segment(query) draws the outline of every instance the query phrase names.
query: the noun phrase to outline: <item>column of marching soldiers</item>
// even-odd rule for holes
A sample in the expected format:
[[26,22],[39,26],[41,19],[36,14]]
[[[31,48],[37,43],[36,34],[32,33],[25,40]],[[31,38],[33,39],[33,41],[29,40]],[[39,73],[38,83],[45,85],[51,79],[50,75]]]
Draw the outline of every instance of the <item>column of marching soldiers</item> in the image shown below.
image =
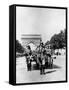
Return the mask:
[[35,51],[32,51],[30,46],[28,44],[27,49],[27,50],[24,55],[25,55],[26,58],[27,68],[28,71],[31,71],[32,63],[32,62],[36,62],[36,64],[40,71],[40,75],[45,74],[45,70],[47,67],[51,67],[52,69],[53,65],[53,58],[51,57],[52,55],[51,51],[49,52],[47,52],[47,50],[45,46],[41,40],[39,47],[38,45]]

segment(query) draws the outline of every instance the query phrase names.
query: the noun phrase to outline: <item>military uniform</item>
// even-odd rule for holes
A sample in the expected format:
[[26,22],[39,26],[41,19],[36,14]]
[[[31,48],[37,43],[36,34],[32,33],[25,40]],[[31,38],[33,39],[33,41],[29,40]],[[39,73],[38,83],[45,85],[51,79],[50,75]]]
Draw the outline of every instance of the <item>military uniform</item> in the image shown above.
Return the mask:
[[30,60],[32,52],[30,46],[27,46],[26,57],[27,67],[28,71],[31,71],[31,60]]
[[43,44],[42,46],[41,44],[38,48],[38,52],[37,57],[39,63],[40,73],[41,74],[45,74],[45,59],[43,54],[44,50]]

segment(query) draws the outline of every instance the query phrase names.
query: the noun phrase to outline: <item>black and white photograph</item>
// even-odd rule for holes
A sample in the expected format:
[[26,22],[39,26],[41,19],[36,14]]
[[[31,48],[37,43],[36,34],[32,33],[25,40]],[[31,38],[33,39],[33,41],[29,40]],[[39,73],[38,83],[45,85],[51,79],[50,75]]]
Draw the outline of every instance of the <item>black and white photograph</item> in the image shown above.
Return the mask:
[[66,81],[66,59],[67,51],[66,53],[67,43],[67,34],[66,21],[66,9],[64,8],[59,8],[53,7],[55,8],[49,7],[44,7],[46,8],[34,6],[29,7],[23,6],[17,6],[16,9],[16,84],[37,83],[42,83],[47,82],[45,83],[51,82],[55,82]]

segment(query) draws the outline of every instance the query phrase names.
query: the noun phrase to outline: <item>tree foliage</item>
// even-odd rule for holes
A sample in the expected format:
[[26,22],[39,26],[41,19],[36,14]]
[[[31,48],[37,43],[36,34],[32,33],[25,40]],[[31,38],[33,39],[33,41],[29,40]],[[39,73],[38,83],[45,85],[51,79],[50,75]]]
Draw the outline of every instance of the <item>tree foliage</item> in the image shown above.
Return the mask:
[[66,47],[66,30],[62,31],[61,29],[60,33],[56,34],[55,34],[51,37],[50,41],[48,41],[44,44],[47,45],[48,43],[51,44],[51,46],[54,50],[57,49],[63,49],[61,48]]
[[25,52],[24,51],[24,48],[22,46],[19,42],[20,41],[16,40],[16,52],[21,53]]
[[59,47],[59,39],[58,35],[55,34],[54,37],[53,35],[50,41],[51,47],[54,49],[58,49]]
[[46,45],[50,44],[50,41],[48,41],[44,44]]

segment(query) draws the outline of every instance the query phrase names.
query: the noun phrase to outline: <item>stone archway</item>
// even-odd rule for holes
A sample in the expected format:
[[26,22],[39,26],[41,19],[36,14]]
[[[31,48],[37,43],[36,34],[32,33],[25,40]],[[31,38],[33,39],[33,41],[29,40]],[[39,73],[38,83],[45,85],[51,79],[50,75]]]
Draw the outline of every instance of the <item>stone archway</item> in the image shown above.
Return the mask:
[[21,36],[23,37],[21,38],[23,47],[25,47],[29,44],[31,43],[35,45],[35,46],[39,46],[41,38],[41,35],[34,34],[36,35],[32,34],[26,34]]

